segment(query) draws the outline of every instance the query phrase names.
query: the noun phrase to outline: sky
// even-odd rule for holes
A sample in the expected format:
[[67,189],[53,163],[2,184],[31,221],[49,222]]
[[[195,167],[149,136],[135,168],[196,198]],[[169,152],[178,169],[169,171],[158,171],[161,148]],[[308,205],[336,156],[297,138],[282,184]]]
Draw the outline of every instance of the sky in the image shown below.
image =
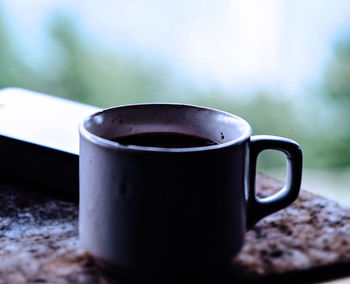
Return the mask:
[[244,89],[275,88],[290,92],[298,92],[304,86],[317,79],[331,55],[332,47],[346,32],[350,32],[350,0],[310,0],[306,1],[296,0],[231,0],[213,1],[185,0],[171,1],[157,0],[153,1],[87,0],[4,0],[0,6],[24,56],[35,64],[40,58],[45,47],[45,27],[56,12],[64,12],[72,16],[84,34],[90,39],[108,49],[142,57],[149,61],[161,62],[169,66],[176,74],[200,86],[227,89]]

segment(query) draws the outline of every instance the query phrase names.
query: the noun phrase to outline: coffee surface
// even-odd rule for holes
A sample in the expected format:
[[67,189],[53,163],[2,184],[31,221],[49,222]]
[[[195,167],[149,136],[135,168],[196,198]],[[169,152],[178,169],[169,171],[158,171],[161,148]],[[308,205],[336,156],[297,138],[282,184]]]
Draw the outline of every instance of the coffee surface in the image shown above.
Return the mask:
[[199,147],[215,145],[219,144],[218,142],[205,138],[197,136],[179,133],[171,132],[153,132],[149,133],[143,133],[131,135],[120,137],[116,137],[110,140],[117,142],[123,145],[131,145],[151,147],[172,148],[182,148]]

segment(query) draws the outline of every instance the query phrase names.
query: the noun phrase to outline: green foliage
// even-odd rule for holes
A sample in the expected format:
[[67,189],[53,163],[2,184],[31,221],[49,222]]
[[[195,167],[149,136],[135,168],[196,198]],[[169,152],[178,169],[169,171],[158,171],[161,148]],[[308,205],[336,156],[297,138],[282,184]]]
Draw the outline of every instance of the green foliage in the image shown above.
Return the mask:
[[324,87],[327,95],[342,104],[343,103],[350,104],[350,35],[341,40],[335,47],[335,51],[332,59],[329,64],[329,65],[325,74]]
[[[343,41],[337,48],[333,58],[328,67],[321,90],[311,98],[310,107],[303,111],[294,103],[278,94],[264,91],[254,94],[230,94],[216,89],[202,90],[180,81],[168,71],[167,67],[158,62],[146,62],[135,56],[108,51],[84,38],[70,18],[62,14],[56,14],[48,28],[48,37],[51,41],[50,48],[47,52],[44,66],[35,70],[30,69],[15,51],[12,41],[0,16],[0,88],[12,86],[22,87],[71,99],[102,107],[108,107],[114,105],[157,101],[196,104],[221,109],[238,115],[249,121],[252,126],[254,134],[267,134],[288,137],[299,142],[304,150],[305,166],[314,167],[348,167],[350,163],[350,106],[350,39]],[[268,153],[259,161],[263,168],[281,166],[284,162],[280,155]],[[324,112],[317,110],[320,105],[332,115],[325,118]]]
[[331,167],[348,167],[350,164],[350,95],[350,35],[349,35],[338,42],[334,49],[334,54],[327,67],[322,86],[322,91],[324,103],[332,110],[332,117],[329,119],[331,122],[329,127],[325,129],[324,134],[325,138],[322,142],[324,153],[327,157],[327,165]]
[[[53,21],[49,31],[56,51],[51,57],[49,67],[59,65],[57,72],[53,74],[48,70],[42,70],[41,74],[51,74],[51,78],[44,78],[41,83],[40,91],[46,92],[91,104],[104,107],[121,104],[141,102],[149,101],[158,96],[164,86],[164,78],[166,73],[159,69],[145,68],[137,60],[126,57],[118,56],[102,49],[98,46],[94,46],[89,42],[79,37],[78,31],[72,23],[64,16],[58,15]],[[57,62],[56,54],[59,54],[59,62]]]

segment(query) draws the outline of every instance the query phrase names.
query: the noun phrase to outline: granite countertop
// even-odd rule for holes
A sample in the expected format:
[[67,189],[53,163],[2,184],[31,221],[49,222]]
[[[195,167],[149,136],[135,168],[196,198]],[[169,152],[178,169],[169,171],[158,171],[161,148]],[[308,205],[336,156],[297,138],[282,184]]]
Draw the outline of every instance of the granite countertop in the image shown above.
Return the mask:
[[[205,278],[207,282],[199,279],[199,283],[216,283],[220,282],[231,283],[265,283],[312,282],[339,277],[350,273],[350,238],[350,209],[342,207],[334,202],[302,190],[298,200],[289,207],[265,218],[246,234],[246,243],[239,255],[233,260],[229,273],[225,276],[220,275],[218,279]],[[0,192],[0,284],[14,283],[122,283],[130,281],[106,274],[99,269],[93,258],[78,247],[78,209],[75,203],[61,200],[31,191],[22,186],[1,184]],[[260,175],[257,179],[258,193],[262,196],[268,195],[282,187],[279,182]]]

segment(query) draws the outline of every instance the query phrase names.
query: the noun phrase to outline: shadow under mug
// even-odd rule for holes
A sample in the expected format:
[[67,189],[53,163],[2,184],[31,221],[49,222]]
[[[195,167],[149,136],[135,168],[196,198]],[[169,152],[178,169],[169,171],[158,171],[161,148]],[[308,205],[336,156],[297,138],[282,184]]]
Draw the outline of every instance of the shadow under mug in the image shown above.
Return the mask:
[[[138,274],[157,275],[179,274],[189,272],[198,272],[218,267],[230,261],[240,250],[243,245],[245,231],[262,218],[291,204],[297,197],[300,189],[302,166],[302,152],[300,147],[295,141],[273,136],[251,136],[251,127],[246,121],[234,115],[218,110],[188,105],[170,104],[141,104],[110,108],[91,115],[80,126],[80,185],[79,230],[81,246],[110,268],[116,268]],[[272,196],[261,199],[256,196],[255,189],[256,161],[259,153],[269,148],[283,152],[287,159],[287,177],[285,187]],[[216,145],[188,148],[164,148],[124,145],[111,141],[112,138],[147,132],[173,132],[194,135],[221,142]]]

